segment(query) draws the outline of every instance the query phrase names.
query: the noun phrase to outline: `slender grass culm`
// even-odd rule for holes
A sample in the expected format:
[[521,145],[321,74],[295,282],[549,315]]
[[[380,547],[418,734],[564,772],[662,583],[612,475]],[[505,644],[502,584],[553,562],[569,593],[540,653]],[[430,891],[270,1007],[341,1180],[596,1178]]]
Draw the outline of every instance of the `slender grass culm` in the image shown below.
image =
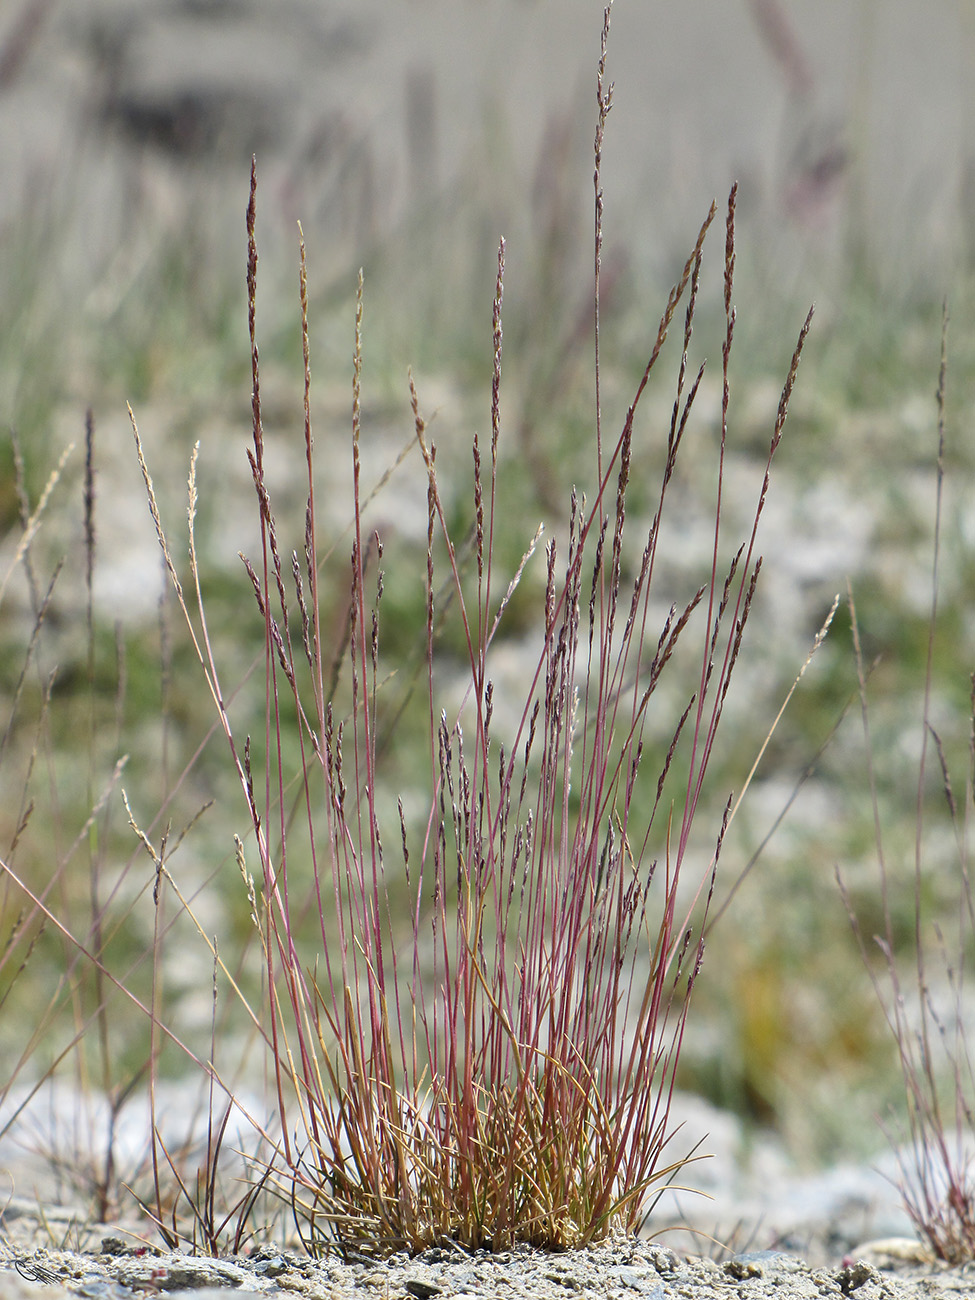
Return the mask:
[[[249,809],[256,882],[240,843],[237,854],[262,940],[268,1042],[280,1130],[272,1182],[289,1199],[305,1246],[315,1254],[331,1243],[382,1250],[447,1242],[499,1250],[521,1241],[552,1249],[586,1245],[618,1226],[636,1231],[660,1190],[687,1159],[672,1152],[669,1106],[727,814],[713,831],[713,861],[688,881],[689,838],[760,569],[756,535],[809,320],[801,331],[775,420],[750,532],[727,566],[722,560],[722,484],[729,409],[729,361],[734,331],[735,189],[728,202],[724,258],[723,390],[712,552],[707,580],[657,622],[651,597],[669,488],[703,372],[687,371],[711,207],[652,338],[648,362],[618,434],[606,439],[600,391],[599,282],[602,233],[601,148],[613,88],[605,79],[609,10],[603,28],[595,144],[595,483],[590,495],[572,492],[565,549],[547,544],[537,651],[515,710],[515,734],[496,735],[493,660],[497,634],[539,539],[525,536],[525,557],[512,574],[498,573],[496,538],[511,527],[499,483],[504,242],[499,248],[493,317],[494,362],[489,446],[474,437],[471,545],[461,547],[440,491],[436,455],[410,378],[415,437],[427,471],[426,666],[429,770],[423,817],[389,816],[376,741],[384,701],[382,540],[370,527],[360,479],[363,279],[357,295],[352,396],[353,531],[343,665],[335,687],[322,611],[304,243],[301,247],[301,322],[305,368],[306,523],[302,543],[288,557],[279,538],[267,480],[256,328],[256,172],[247,213],[253,440],[249,454],[261,526],[261,551],[246,564],[265,632],[265,734],[238,742],[199,605],[199,650]],[[637,409],[683,303],[683,340],[657,503],[635,558],[626,547],[628,488]],[[647,739],[651,701],[677,650],[695,656],[697,685],[673,718],[663,745]],[[441,637],[447,620],[458,630],[465,663],[463,702],[440,681]],[[307,895],[291,864],[311,861],[318,934],[313,953],[298,934]],[[179,601],[194,624],[154,511]],[[191,566],[199,598],[192,529],[197,484],[191,474]]]

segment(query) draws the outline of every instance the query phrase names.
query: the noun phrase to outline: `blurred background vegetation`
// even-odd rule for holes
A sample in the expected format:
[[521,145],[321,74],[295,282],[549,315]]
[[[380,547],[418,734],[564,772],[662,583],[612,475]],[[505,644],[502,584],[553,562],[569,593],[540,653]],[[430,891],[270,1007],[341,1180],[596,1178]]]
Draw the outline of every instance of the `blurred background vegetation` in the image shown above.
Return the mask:
[[[412,365],[461,535],[470,512],[470,438],[490,428],[491,301],[499,236],[507,237],[500,564],[512,572],[538,523],[562,534],[571,486],[593,484],[592,144],[601,6],[592,0],[506,0],[483,8],[440,1],[276,5],[273,21],[259,4],[21,0],[0,21],[0,464],[0,558],[6,576],[28,515],[68,441],[77,443],[29,553],[0,603],[0,854],[100,947],[143,999],[149,995],[153,871],[128,825],[117,787],[90,825],[89,813],[127,753],[123,784],[141,826],[157,844],[168,828],[173,873],[225,954],[249,940],[249,908],[232,855],[245,812],[197,663],[167,593],[124,408],[134,406],[178,565],[185,560],[185,484],[191,446],[200,439],[199,528],[207,618],[241,733],[263,729],[262,629],[237,552],[254,550],[258,534],[245,452],[251,429],[244,216],[251,153],[258,158],[259,326],[266,426],[283,536],[300,549],[304,496],[296,219],[308,246],[314,419],[324,524],[336,547],[323,594],[338,653],[347,587],[352,336],[356,271],[365,268],[363,451],[368,484],[385,480],[369,511],[385,542],[384,641],[391,678],[382,780],[406,795],[426,744],[422,699],[409,693],[423,641],[426,507],[405,376]],[[808,303],[817,309],[760,538],[766,566],[700,816],[704,853],[728,793],[740,786],[833,598],[852,583],[871,677],[879,805],[898,891],[894,919],[907,961],[913,938],[914,792],[930,597],[942,300],[951,308],[941,631],[935,646],[935,712],[959,788],[967,769],[975,529],[971,498],[975,325],[971,291],[975,220],[975,4],[964,2],[744,0],[689,6],[673,1],[614,10],[608,70],[617,87],[605,144],[602,333],[604,421],[619,428],[671,286],[711,201],[741,181],[727,540],[749,519],[783,378]],[[844,606],[771,745],[723,852],[719,901],[801,784],[787,815],[712,934],[684,1050],[683,1085],[781,1135],[800,1160],[827,1160],[880,1145],[872,1117],[898,1101],[900,1077],[834,881],[839,866],[869,930],[879,924],[879,895],[849,621]],[[28,961],[17,890],[0,882],[0,943],[11,943],[0,977],[0,1058],[17,1060],[30,1028],[41,1030],[29,1072],[46,1069],[106,996],[50,924]],[[694,359],[710,358],[675,499],[658,591],[662,609],[688,592],[707,560],[720,395],[720,231],[715,231],[703,288]],[[180,1034],[205,1045],[211,1018],[210,955],[169,900],[162,997]],[[639,422],[631,515],[650,518],[679,354],[672,345]],[[544,574],[537,563],[512,607],[499,657],[498,708],[514,706]],[[138,1077],[149,1049],[144,1021],[111,991],[112,1071],[91,1063],[91,1074],[117,1088]],[[927,902],[950,912],[952,841],[932,779]],[[95,431],[93,626],[86,632],[83,428],[90,407]],[[37,601],[65,559],[35,644]],[[241,965],[260,990],[254,949]]]

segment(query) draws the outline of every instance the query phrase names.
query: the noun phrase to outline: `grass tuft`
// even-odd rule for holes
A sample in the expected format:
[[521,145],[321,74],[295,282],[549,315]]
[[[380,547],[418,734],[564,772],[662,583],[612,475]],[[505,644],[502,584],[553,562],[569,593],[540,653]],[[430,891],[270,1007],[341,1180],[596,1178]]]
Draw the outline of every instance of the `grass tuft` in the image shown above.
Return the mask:
[[[235,1252],[269,1228],[268,1194],[286,1202],[308,1251],[420,1249],[439,1242],[503,1250],[518,1242],[554,1250],[593,1244],[618,1227],[635,1232],[699,1148],[693,1134],[681,1148],[669,1113],[692,995],[702,965],[718,861],[735,803],[704,832],[693,829],[762,565],[757,535],[812,313],[800,330],[755,486],[755,502],[744,537],[727,544],[723,507],[731,398],[737,187],[727,201],[722,268],[721,404],[714,458],[713,534],[703,570],[681,591],[663,561],[686,440],[704,435],[694,407],[706,368],[692,364],[705,247],[718,210],[712,204],[645,348],[646,361],[628,406],[612,419],[604,409],[600,316],[603,234],[602,149],[614,91],[606,76],[610,9],[605,10],[597,82],[594,189],[592,474],[571,493],[565,524],[543,545],[545,526],[523,525],[504,492],[511,453],[503,416],[505,241],[499,241],[491,317],[490,438],[471,437],[470,500],[463,508],[446,492],[417,383],[408,376],[413,445],[425,471],[427,521],[419,666],[392,689],[403,658],[386,650],[384,546],[362,470],[367,427],[363,274],[356,289],[351,406],[352,519],[347,563],[324,540],[322,500],[331,479],[315,462],[306,248],[299,228],[305,502],[303,527],[286,546],[271,491],[257,330],[257,164],[253,165],[246,220],[252,435],[248,453],[261,540],[243,562],[263,634],[263,709],[226,690],[208,619],[197,547],[198,447],[191,456],[188,483],[188,575],[170,543],[134,413],[128,408],[145,491],[168,582],[202,670],[251,825],[235,842],[233,886],[258,940],[229,966],[198,902],[203,886],[178,883],[170,864],[197,817],[175,832],[169,802],[201,750],[171,783],[163,722],[163,789],[157,815],[143,825],[122,795],[144,877],[111,871],[108,809],[126,759],[99,783],[94,702],[87,720],[88,782],[83,826],[43,887],[31,884],[14,859],[32,812],[27,789],[5,857],[1,1006],[43,940],[57,941],[66,972],[50,1006],[73,1011],[72,1038],[18,1110],[74,1051],[89,1082],[86,1036],[110,1122],[90,1191],[93,1218],[108,1218],[124,1185],[170,1247]],[[179,921],[202,937],[214,970],[208,1044],[175,1030],[166,986]],[[632,490],[647,389],[663,367],[673,332],[674,376],[659,484]],[[163,1060],[170,1049],[201,1072],[205,1091],[203,1145],[168,1130],[162,1100]],[[94,422],[88,418],[82,491],[89,701],[95,701],[96,656],[93,581],[97,540]],[[243,1022],[263,1052],[270,1119],[222,1069],[225,1024]],[[149,1091],[146,1153],[129,1177],[115,1147],[119,1115],[143,1083]],[[424,741],[403,788],[393,789],[383,755],[390,734],[420,718]],[[147,1034],[144,1056],[119,1069],[113,1006],[135,1010]],[[243,1190],[227,1191],[232,1118],[252,1131]],[[25,567],[56,475],[32,512],[25,503],[14,567]],[[88,921],[75,923],[67,866],[85,844]],[[172,672],[166,610],[160,609],[163,713]],[[116,749],[120,754],[125,665],[119,637]],[[31,761],[45,750],[52,673]],[[513,688],[503,671],[513,643],[524,645]],[[141,921],[141,948],[118,956],[132,921]],[[23,1074],[48,1020],[43,1018],[11,1077]],[[34,591],[36,638],[50,598]],[[516,430],[517,468],[535,472]],[[225,1021],[224,986],[238,1014]]]
[[[281,1138],[271,1182],[289,1199],[305,1246],[418,1250],[441,1241],[502,1250],[519,1241],[550,1249],[584,1246],[619,1226],[635,1231],[689,1156],[674,1153],[668,1110],[731,801],[702,864],[691,831],[761,566],[756,536],[809,322],[802,327],[774,423],[750,531],[728,560],[721,528],[733,340],[736,188],[730,193],[725,224],[723,382],[712,551],[706,579],[659,619],[651,595],[672,482],[704,369],[687,376],[705,242],[716,211],[712,206],[659,321],[641,379],[616,437],[605,444],[599,357],[599,283],[602,236],[601,145],[612,92],[605,82],[608,9],[599,64],[595,183],[595,480],[590,494],[572,492],[565,543],[547,542],[538,637],[510,729],[499,724],[493,667],[511,597],[533,562],[539,531],[513,574],[496,573],[496,537],[511,525],[499,490],[505,242],[499,244],[494,300],[490,447],[473,440],[471,546],[457,539],[438,479],[437,452],[410,376],[415,438],[427,472],[426,673],[429,760],[422,816],[407,817],[400,799],[393,829],[376,744],[387,703],[382,634],[383,541],[370,522],[361,479],[364,291],[361,273],[356,298],[352,386],[353,518],[347,630],[337,678],[327,660],[318,587],[320,565],[304,242],[300,269],[307,487],[304,537],[288,557],[279,538],[267,476],[257,336],[256,169],[247,212],[253,435],[249,456],[261,529],[260,551],[244,562],[265,631],[264,735],[238,742],[208,637],[192,543],[198,649],[248,808],[259,882],[247,884],[266,968],[265,1024]],[[629,547],[628,490],[638,410],[683,302],[683,329],[666,457],[655,508],[637,553]],[[652,701],[671,662],[688,655],[699,682],[659,741]],[[447,621],[463,651],[463,688],[447,690],[441,645]],[[153,519],[186,622],[194,627],[139,448]],[[301,942],[298,928],[310,905],[320,935],[314,955]]]

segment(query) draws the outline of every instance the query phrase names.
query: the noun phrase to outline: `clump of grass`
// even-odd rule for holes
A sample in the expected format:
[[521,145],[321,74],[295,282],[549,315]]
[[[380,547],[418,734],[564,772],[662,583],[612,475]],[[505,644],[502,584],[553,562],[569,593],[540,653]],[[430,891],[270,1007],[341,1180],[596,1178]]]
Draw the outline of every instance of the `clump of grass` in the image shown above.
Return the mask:
[[[635,1230],[688,1156],[674,1153],[669,1108],[728,809],[701,864],[691,833],[761,565],[756,536],[809,321],[802,328],[775,419],[749,534],[729,559],[723,559],[722,493],[730,398],[736,190],[728,201],[724,255],[723,386],[711,560],[705,581],[658,617],[652,595],[668,495],[703,372],[688,368],[709,212],[649,344],[649,360],[617,434],[606,439],[600,390],[599,283],[602,235],[601,148],[613,90],[606,80],[607,9],[598,79],[595,187],[595,479],[591,495],[572,492],[565,546],[547,543],[537,643],[511,727],[502,726],[492,669],[509,602],[538,551],[540,528],[513,574],[496,572],[495,541],[511,525],[499,495],[504,241],[499,247],[493,316],[494,364],[489,445],[474,435],[471,538],[464,546],[451,526],[438,479],[435,448],[411,377],[410,396],[416,440],[427,471],[426,678],[429,759],[422,815],[393,807],[377,758],[377,735],[388,701],[382,637],[383,541],[370,525],[361,480],[363,341],[361,276],[356,305],[352,406],[353,515],[349,612],[338,675],[332,673],[319,596],[320,566],[304,242],[300,278],[307,496],[304,536],[289,556],[281,543],[268,487],[256,326],[256,175],[253,171],[247,221],[253,427],[250,461],[261,524],[261,550],[246,565],[265,632],[265,728],[260,737],[237,737],[200,600],[193,530],[197,485],[190,480],[190,564],[197,608],[193,617],[162,529],[141,447],[150,504],[179,602],[193,633],[250,813],[257,882],[237,849],[263,948],[266,1022],[280,1132],[271,1178],[290,1201],[305,1244],[315,1254],[336,1240],[345,1246],[419,1249],[440,1241],[502,1250],[518,1240],[551,1249],[586,1245],[618,1225]],[[638,410],[682,303],[684,331],[656,508],[635,552],[628,545],[628,486]],[[661,677],[685,653],[696,665],[697,686],[662,731],[652,714]],[[465,648],[462,700],[446,686],[439,641],[451,619]],[[297,930],[310,906],[318,928],[317,952],[303,951]]]
[[[749,534],[733,555],[724,547],[722,501],[734,326],[735,190],[728,203],[724,252],[723,399],[716,459],[713,546],[703,582],[677,598],[657,580],[670,510],[668,497],[704,371],[689,368],[704,247],[716,211],[712,206],[648,345],[649,360],[617,432],[605,437],[600,375],[601,148],[613,92],[605,78],[608,9],[598,76],[595,188],[595,465],[591,490],[572,493],[564,539],[538,555],[542,532],[525,531],[523,560],[502,572],[502,536],[515,530],[501,492],[503,241],[495,279],[490,443],[474,438],[470,518],[459,525],[440,488],[436,448],[410,379],[414,441],[426,469],[428,519],[422,664],[428,761],[397,803],[380,764],[380,738],[408,716],[391,697],[383,638],[383,549],[361,481],[363,286],[357,296],[352,402],[353,520],[345,628],[327,628],[322,565],[340,566],[321,539],[311,414],[309,333],[304,245],[300,279],[307,481],[306,529],[290,558],[280,541],[268,486],[256,328],[256,180],[248,210],[253,439],[250,455],[263,543],[248,569],[264,631],[264,733],[239,740],[232,693],[224,692],[204,607],[195,539],[196,458],[190,471],[190,581],[185,589],[165,535],[141,442],[138,447],[155,527],[243,789],[252,832],[236,855],[262,952],[264,1007],[247,1004],[239,965],[227,965],[169,868],[183,835],[169,825],[169,790],[146,834],[128,817],[152,863],[134,904],[119,888],[133,864],[112,870],[108,810],[123,764],[85,790],[89,812],[44,885],[32,885],[16,860],[32,818],[29,773],[15,830],[4,852],[0,1008],[45,941],[61,945],[64,971],[49,1016],[69,1005],[73,1028],[43,1078],[75,1054],[81,1085],[101,1088],[107,1109],[106,1140],[88,1176],[92,1221],[115,1215],[124,1183],[170,1246],[236,1251],[269,1223],[266,1190],[286,1196],[307,1246],[420,1247],[444,1240],[499,1249],[519,1240],[555,1249],[596,1241],[615,1225],[636,1229],[688,1157],[675,1149],[669,1107],[729,809],[702,850],[691,833],[758,576],[757,531],[809,321],[803,326],[777,411]],[[215,972],[209,1054],[176,1033],[166,1004],[163,953],[184,915],[205,935]],[[643,398],[683,307],[683,331],[660,485],[646,520],[634,509],[629,477]],[[223,979],[266,1048],[275,1119],[254,1112],[228,1071],[216,997]],[[167,1132],[156,1090],[167,1043],[203,1072],[209,1118],[201,1145]],[[517,699],[503,698],[494,681],[516,593],[523,608],[538,594],[535,642]],[[94,428],[88,424],[84,497],[88,691],[94,699]],[[119,1116],[145,1082],[150,1096],[145,1159],[122,1169],[116,1144]],[[254,1131],[249,1186],[226,1191],[232,1112]],[[112,1004],[124,998],[147,1026],[145,1052],[120,1066]],[[46,1013],[0,1093],[5,1128],[30,1101],[12,1100],[51,1021]],[[122,960],[119,936],[152,891],[152,940]],[[674,710],[657,689],[681,660],[696,681]],[[68,893],[84,854],[90,917],[82,921]],[[28,563],[42,504],[25,512],[17,563]],[[46,750],[53,675],[46,684],[32,765]],[[89,773],[100,767],[93,711],[86,729]],[[49,594],[36,599],[35,638],[42,630]]]
[[[842,877],[837,874],[848,914],[896,1046],[906,1102],[907,1144],[896,1147],[903,1204],[922,1239],[929,1244],[936,1257],[954,1265],[975,1259],[975,1066],[967,1008],[967,975],[975,932],[975,896],[970,869],[971,818],[975,772],[975,675],[971,679],[971,706],[964,802],[960,804],[950,775],[947,746],[933,720],[933,667],[939,628],[939,590],[945,461],[945,403],[947,364],[947,311],[943,316],[941,361],[937,394],[938,440],[931,596],[921,718],[921,739],[916,791],[913,866],[913,973],[906,977],[896,941],[897,872],[886,849],[871,736],[868,666],[863,652],[853,591],[848,596],[858,677],[868,779],[873,803],[877,861],[879,865],[882,929],[870,945],[863,932],[855,903]],[[927,792],[931,762],[936,755],[955,852],[947,914],[954,918],[955,933],[946,931],[932,910],[943,904],[943,872],[928,841]]]

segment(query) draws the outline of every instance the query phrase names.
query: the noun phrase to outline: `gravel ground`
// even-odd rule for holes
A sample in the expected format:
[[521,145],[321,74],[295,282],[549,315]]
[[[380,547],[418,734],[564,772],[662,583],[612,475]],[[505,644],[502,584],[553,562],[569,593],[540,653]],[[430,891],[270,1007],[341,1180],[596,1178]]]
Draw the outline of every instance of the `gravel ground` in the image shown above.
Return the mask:
[[[69,1088],[56,1087],[43,1090],[35,1113],[46,1116],[46,1129],[27,1117],[0,1140],[0,1167],[17,1193],[0,1205],[0,1300],[80,1295],[110,1299],[134,1294],[214,1296],[227,1293],[322,1297],[549,1296],[648,1297],[655,1300],[720,1296],[792,1298],[857,1294],[862,1300],[975,1295],[975,1270],[942,1270],[909,1234],[910,1227],[891,1180],[879,1169],[852,1165],[806,1175],[795,1169],[776,1138],[748,1135],[737,1118],[692,1097],[676,1096],[671,1117],[689,1132],[710,1134],[700,1149],[711,1156],[692,1165],[686,1182],[698,1192],[666,1191],[653,1211],[653,1241],[616,1238],[596,1248],[554,1255],[523,1249],[496,1255],[434,1249],[414,1258],[399,1254],[384,1260],[328,1258],[318,1262],[276,1245],[263,1245],[248,1256],[215,1260],[161,1252],[144,1224],[89,1225],[84,1204],[58,1204],[70,1184],[68,1132],[76,1132],[83,1112],[92,1149],[97,1148],[104,1115],[89,1104],[82,1112]],[[130,1168],[141,1153],[146,1118],[134,1100],[118,1133],[117,1167]],[[186,1115],[190,1109],[185,1088],[159,1096],[160,1111]],[[55,1249],[68,1242],[78,1250]]]
[[212,1260],[143,1251],[134,1254],[118,1238],[107,1238],[99,1255],[38,1250],[0,1274],[0,1291],[6,1300],[19,1300],[42,1293],[52,1298],[79,1295],[109,1299],[136,1294],[165,1294],[211,1300],[233,1289],[237,1294],[298,1295],[334,1300],[355,1296],[410,1297],[564,1297],[568,1294],[626,1300],[635,1295],[652,1300],[697,1300],[725,1296],[748,1300],[774,1296],[777,1300],[856,1295],[859,1300],[935,1300],[939,1297],[971,1297],[975,1292],[975,1268],[940,1272],[895,1241],[864,1246],[858,1254],[832,1266],[811,1267],[793,1253],[774,1251],[745,1252],[720,1262],[701,1257],[683,1258],[669,1249],[622,1238],[590,1250],[551,1255],[522,1249],[497,1255],[433,1249],[415,1258],[398,1255],[383,1261],[344,1262],[330,1258],[318,1262],[266,1249],[249,1257]]

